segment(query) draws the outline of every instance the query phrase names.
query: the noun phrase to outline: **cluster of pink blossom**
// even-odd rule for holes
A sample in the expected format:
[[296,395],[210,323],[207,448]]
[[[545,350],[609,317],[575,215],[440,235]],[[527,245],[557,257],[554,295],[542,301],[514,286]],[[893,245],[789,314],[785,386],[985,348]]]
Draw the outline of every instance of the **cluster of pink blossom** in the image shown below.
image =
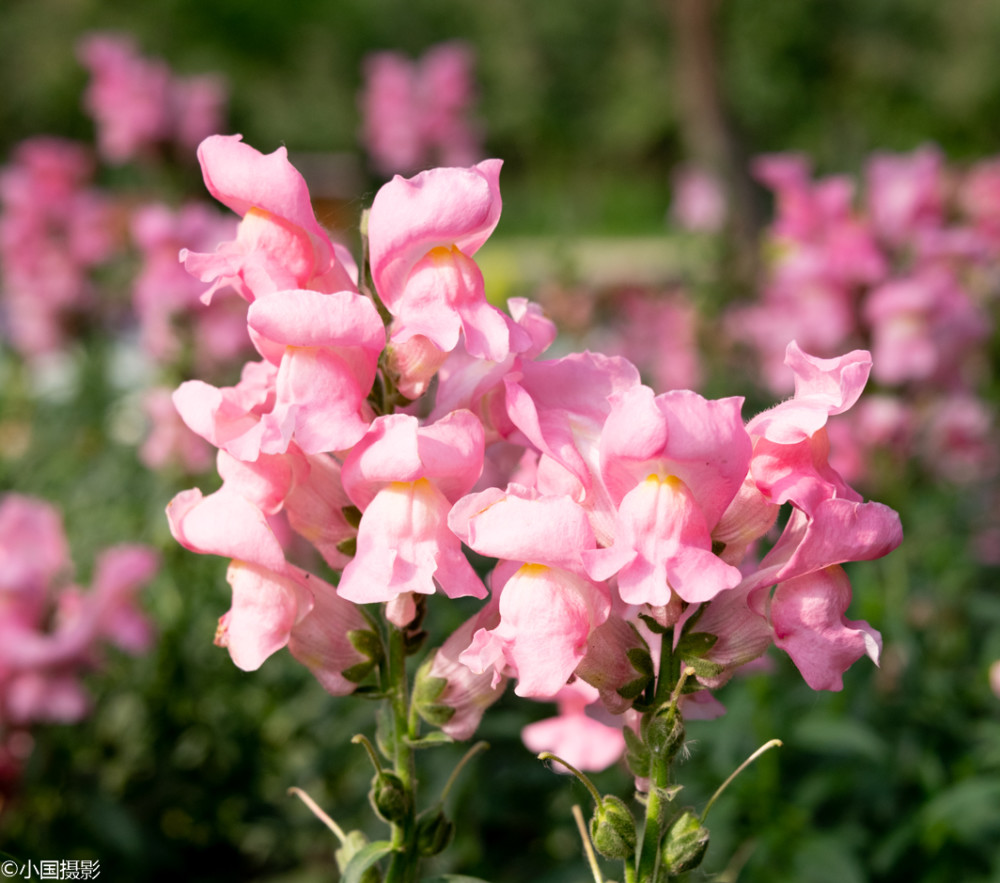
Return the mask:
[[364,83],[360,99],[362,118],[362,140],[376,170],[383,174],[411,173],[435,164],[450,166],[467,166],[482,158],[481,134],[472,116],[476,93],[473,77],[473,56],[471,48],[460,42],[448,42],[432,47],[416,62],[394,51],[375,52],[366,58],[364,66]]
[[136,605],[136,592],[151,579],[158,567],[158,558],[150,548],[133,544],[106,549],[97,559],[90,591],[67,582],[72,565],[60,515],[48,502],[11,493],[0,500],[0,789],[12,782],[32,746],[30,728],[38,722],[72,723],[87,715],[90,702],[80,676],[100,666],[103,644],[110,644],[135,655],[147,651],[153,639],[152,627]]
[[[186,268],[209,286],[231,285],[248,301],[247,327],[261,359],[246,364],[239,384],[221,389],[195,379],[179,386],[173,399],[186,424],[217,447],[221,488],[206,496],[197,488],[179,493],[166,510],[174,537],[189,550],[230,558],[231,609],[221,617],[216,639],[248,671],[285,646],[334,694],[351,693],[373,665],[367,604],[383,604],[386,618],[398,628],[416,627],[429,594],[485,599],[482,607],[429,658],[422,671],[421,712],[455,738],[467,738],[510,680],[518,696],[558,701],[574,721],[593,703],[605,710],[618,752],[630,708],[649,681],[649,660],[667,652],[695,668],[698,690],[684,698],[690,713],[714,708],[709,691],[774,644],[787,652],[813,689],[840,689],[844,669],[864,655],[878,661],[881,637],[868,623],[845,618],[852,592],[842,563],[884,556],[901,541],[900,521],[888,506],[863,500],[829,464],[828,419],[852,408],[867,381],[872,361],[863,350],[832,359],[813,358],[792,342],[785,357],[796,395],[744,423],[741,398],[707,399],[683,388],[655,394],[628,359],[586,351],[543,360],[556,331],[534,303],[511,298],[508,314],[489,304],[475,256],[500,218],[499,159],[396,178],[378,190],[366,220],[372,292],[345,250],[332,242],[314,215],[305,183],[281,149],[265,156],[232,135],[203,141],[198,153],[209,191],[242,217],[236,238],[211,253],[181,252]],[[278,538],[288,529],[340,576],[328,581],[293,562]],[[496,563],[484,585],[464,553],[463,544]],[[562,744],[569,761],[589,762]]]
[[996,416],[978,394],[989,369],[987,346],[993,327],[998,287],[998,211],[991,197],[1000,182],[1000,162],[990,159],[963,171],[949,168],[937,148],[926,147],[907,154],[875,154],[867,164],[864,193],[858,199],[854,181],[844,175],[813,180],[806,159],[796,155],[770,155],[757,160],[755,174],[775,195],[776,217],[770,229],[767,273],[758,302],[735,308],[727,321],[732,337],[750,344],[759,355],[770,389],[783,393],[789,385],[780,363],[785,344],[793,338],[810,351],[826,357],[851,346],[864,346],[872,351],[878,394],[867,397],[840,429],[854,439],[853,465],[844,459],[841,468],[862,470],[877,449],[898,455],[918,454],[929,467],[951,481],[972,481],[996,473],[1000,457],[994,440]]
[[37,137],[19,143],[9,164],[0,171],[0,265],[3,269],[4,335],[22,356],[32,358],[63,348],[74,320],[93,304],[91,270],[109,259],[121,245],[112,201],[92,184],[95,166],[91,152],[82,144],[54,137]]
[[175,145],[183,155],[194,149],[202,139],[219,128],[228,96],[224,82],[216,75],[177,77],[163,60],[142,56],[130,36],[113,33],[94,33],[85,38],[78,47],[78,56],[92,77],[84,98],[85,106],[96,122],[99,152],[106,161],[116,164],[153,156],[166,145]]
[[[0,264],[4,310],[2,336],[28,360],[64,349],[86,329],[100,328],[119,336],[138,332],[139,349],[146,364],[157,370],[214,373],[240,363],[248,353],[244,315],[235,296],[218,298],[206,307],[201,302],[204,288],[179,265],[175,256],[182,245],[211,249],[234,235],[236,220],[203,202],[188,201],[177,207],[146,201],[145,195],[100,189],[94,182],[97,169],[92,150],[80,143],[53,137],[37,137],[21,143],[0,173]],[[79,52],[93,72],[87,100],[97,122],[101,157],[116,162],[139,157],[167,160],[151,148],[172,139],[186,157],[218,124],[225,96],[214,77],[176,78],[161,61],[141,58],[128,38],[98,33],[82,40]],[[139,455],[152,469],[177,462],[188,471],[202,471],[210,462],[210,449],[181,423],[169,401],[169,389],[149,389],[145,405],[152,430]],[[99,278],[117,279],[116,266],[129,259],[137,260],[130,315],[123,324],[117,296]]]

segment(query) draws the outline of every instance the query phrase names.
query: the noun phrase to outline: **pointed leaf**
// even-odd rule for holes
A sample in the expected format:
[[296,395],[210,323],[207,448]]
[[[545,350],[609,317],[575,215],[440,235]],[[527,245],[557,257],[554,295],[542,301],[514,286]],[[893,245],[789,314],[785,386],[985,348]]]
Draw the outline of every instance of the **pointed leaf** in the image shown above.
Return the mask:
[[380,860],[393,851],[392,844],[388,841],[375,841],[365,846],[354,855],[345,870],[342,879],[342,883],[362,883],[364,872],[371,868]]

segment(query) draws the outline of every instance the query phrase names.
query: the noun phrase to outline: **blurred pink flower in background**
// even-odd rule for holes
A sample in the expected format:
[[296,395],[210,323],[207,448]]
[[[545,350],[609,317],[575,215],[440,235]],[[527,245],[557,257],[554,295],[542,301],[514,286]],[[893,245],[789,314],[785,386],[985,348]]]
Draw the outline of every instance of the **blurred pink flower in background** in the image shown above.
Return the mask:
[[374,167],[386,177],[396,173],[408,174],[432,166],[469,166],[482,158],[481,133],[472,113],[477,96],[473,75],[474,57],[472,48],[461,42],[449,42],[432,47],[416,62],[396,52],[382,51],[369,55],[364,62],[364,84],[359,100],[362,117],[362,140]]
[[68,583],[71,567],[60,515],[47,501],[9,493],[0,500],[0,744],[0,765],[7,763],[6,779],[16,778],[16,770],[30,752],[30,745],[17,736],[38,723],[73,723],[87,714],[91,703],[81,676],[100,667],[104,645],[113,645],[133,655],[147,651],[153,642],[152,625],[138,607],[136,594],[153,577],[159,566],[158,555],[146,546],[124,545],[104,550],[97,558],[90,590]]
[[684,229],[701,232],[719,232],[725,224],[727,213],[727,205],[724,191],[718,179],[706,170],[693,166],[684,166],[675,171],[673,178],[673,186],[674,190],[670,213],[671,218]]
[[88,35],[78,45],[78,56],[92,76],[84,97],[84,106],[96,122],[99,153],[107,162],[118,164],[150,156],[166,144],[172,143],[185,152],[191,151],[207,136],[221,130],[225,106],[228,99],[227,90],[221,78],[211,75],[183,78],[176,76],[163,60],[141,55],[133,39],[125,34],[99,32]]
[[5,335],[21,354],[28,357],[50,353],[62,347],[69,336],[69,327],[75,315],[84,313],[92,304],[94,293],[89,271],[112,256],[121,243],[112,199],[91,186],[95,169],[90,150],[82,144],[54,137],[38,137],[21,142],[0,174],[0,261],[2,271]]

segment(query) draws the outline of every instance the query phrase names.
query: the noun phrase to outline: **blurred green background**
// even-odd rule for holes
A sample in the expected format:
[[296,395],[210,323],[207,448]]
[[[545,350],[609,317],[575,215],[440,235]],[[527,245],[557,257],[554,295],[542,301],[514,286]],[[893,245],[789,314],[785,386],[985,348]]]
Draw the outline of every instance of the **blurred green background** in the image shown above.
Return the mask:
[[[352,154],[358,161],[348,213],[369,202],[377,185],[358,148],[360,61],[372,50],[391,48],[416,56],[436,42],[462,37],[474,47],[488,154],[503,158],[504,215],[496,236],[665,236],[673,169],[702,150],[719,150],[718,163],[780,149],[804,151],[820,171],[857,172],[873,149],[904,150],[935,142],[956,162],[1000,153],[1000,5],[992,0],[844,0],[836,3],[736,0],[708,4],[713,39],[709,61],[723,126],[690,98],[712,78],[692,86],[683,28],[672,0],[496,0],[290,0],[285,4],[216,0],[1,0],[0,5],[0,156],[22,139],[41,132],[92,141],[94,128],[80,108],[86,77],[74,54],[74,42],[89,29],[125,30],[182,75],[220,71],[230,82],[232,127],[257,149]],[[168,566],[144,596],[162,636],[154,653],[138,660],[111,655],[104,673],[90,680],[96,713],[78,726],[41,728],[18,802],[0,820],[0,849],[25,858],[99,858],[104,880],[318,881],[335,879],[333,838],[285,789],[302,786],[342,824],[370,828],[366,800],[370,772],[349,736],[368,725],[364,702],[331,698],[284,653],[248,676],[211,643],[216,618],[229,606],[224,563],[187,554],[170,541],[162,507],[189,478],[147,473],[108,429],[117,398],[102,380],[108,354],[94,341],[80,355],[88,381],[71,401],[33,401],[13,360],[5,357],[0,392],[3,417],[29,426],[30,451],[0,462],[0,488],[42,496],[61,505],[81,579],[86,579],[96,549],[124,540],[148,542],[162,549]],[[855,568],[853,615],[881,628],[887,647],[881,671],[859,662],[840,694],[813,694],[786,660],[775,655],[775,672],[736,679],[719,693],[730,712],[721,721],[691,724],[691,761],[680,770],[691,802],[701,805],[736,765],[767,738],[786,741],[740,777],[709,818],[714,840],[700,877],[722,880],[733,856],[742,882],[1000,881],[1000,702],[989,689],[985,671],[1000,654],[1000,588],[997,571],[971,562],[966,543],[973,507],[963,490],[932,482],[914,468],[901,468],[878,498],[901,511],[907,540],[889,559]],[[461,827],[447,866],[498,882],[587,880],[569,807],[588,798],[581,788],[536,762],[518,741],[519,727],[552,711],[507,698],[483,725],[491,750],[475,760],[452,795]],[[682,248],[678,271],[719,283],[724,250]],[[456,756],[426,751],[428,792],[444,779]],[[708,388],[754,396],[743,377],[710,376]],[[627,792],[626,773],[614,769],[596,777],[601,787]],[[458,615],[441,608],[439,637]]]

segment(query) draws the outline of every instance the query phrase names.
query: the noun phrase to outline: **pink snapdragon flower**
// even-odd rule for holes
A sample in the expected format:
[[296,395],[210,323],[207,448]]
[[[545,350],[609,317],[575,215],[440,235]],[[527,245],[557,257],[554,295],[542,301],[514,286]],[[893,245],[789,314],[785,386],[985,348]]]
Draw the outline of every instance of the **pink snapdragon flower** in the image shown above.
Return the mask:
[[271,655],[286,646],[298,660],[309,667],[326,690],[336,696],[352,692],[357,685],[343,674],[368,658],[354,647],[350,632],[369,629],[367,620],[354,605],[339,598],[333,586],[286,561],[282,547],[259,508],[231,488],[224,487],[205,498],[196,488],[176,495],[166,509],[173,537],[190,551],[232,558],[226,577],[232,589],[232,606],[220,619],[216,643],[227,648],[234,663],[243,670],[255,670]]
[[612,409],[601,438],[601,475],[617,508],[612,546],[586,555],[587,570],[594,579],[606,579],[616,574],[620,596],[626,603],[665,606],[674,592],[687,602],[700,603],[741,582],[741,572],[713,554],[711,532],[740,488],[749,467],[751,444],[740,417],[742,398],[709,401],[689,391],[675,391],[655,397],[649,387],[634,387],[612,397]]
[[481,629],[495,626],[498,619],[496,604],[488,603],[480,611],[456,629],[429,658],[418,673],[414,689],[414,698],[422,715],[439,726],[444,733],[457,740],[468,740],[475,732],[485,711],[503,695],[507,681],[506,677],[494,678],[493,671],[475,672],[459,661],[459,656],[469,645],[474,634]]
[[583,553],[595,547],[594,535],[583,509],[566,496],[538,496],[514,485],[505,492],[495,488],[464,498],[453,509],[448,524],[475,552],[504,560],[494,583],[498,585],[500,621],[493,629],[479,629],[470,646],[459,658],[476,673],[493,669],[497,678],[510,669],[518,677],[517,696],[552,697],[566,682],[585,655],[590,634],[607,619],[611,608],[608,587],[590,580],[583,565]]
[[619,759],[625,750],[625,740],[620,726],[612,726],[588,715],[588,711],[599,699],[598,690],[579,680],[560,689],[555,698],[559,715],[529,724],[522,729],[521,736],[526,747],[536,754],[545,751],[552,752],[582,771],[597,771],[605,769]]
[[408,180],[398,176],[378,190],[371,208],[368,223],[372,275],[378,295],[395,320],[391,332],[392,343],[403,343],[420,334],[445,353],[454,350],[463,334],[466,350],[475,357],[501,362],[515,346],[512,340],[523,333],[511,320],[487,302],[482,274],[472,257],[491,234],[500,218],[501,202],[499,187],[500,160],[486,160],[471,168],[442,168],[425,171]]
[[468,411],[456,411],[431,425],[420,428],[416,417],[393,415],[376,418],[370,430],[345,459],[342,476],[347,494],[362,513],[358,534],[356,556],[344,570],[338,589],[339,596],[358,603],[389,601],[404,593],[433,594],[438,586],[448,597],[485,597],[486,590],[461,550],[459,538],[448,528],[448,515],[453,503],[476,483],[483,466],[483,431],[480,422]]
[[334,244],[315,216],[305,180],[289,161],[284,146],[266,155],[243,143],[241,135],[206,137],[197,151],[208,192],[242,218],[235,240],[222,243],[213,253],[197,253],[183,248],[180,258],[189,272],[202,281],[213,283],[202,296],[206,304],[217,289],[230,285],[248,301],[279,290],[304,289],[327,292],[356,291],[356,268],[345,249]]

